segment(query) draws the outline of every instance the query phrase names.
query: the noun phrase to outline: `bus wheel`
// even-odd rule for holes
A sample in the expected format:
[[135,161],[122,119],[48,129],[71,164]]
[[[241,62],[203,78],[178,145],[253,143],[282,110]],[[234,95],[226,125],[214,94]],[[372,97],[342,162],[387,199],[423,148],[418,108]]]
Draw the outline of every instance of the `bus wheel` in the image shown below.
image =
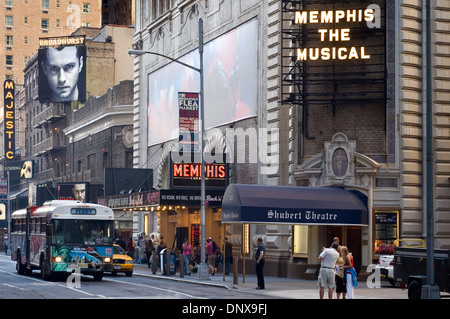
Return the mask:
[[23,275],[25,272],[25,267],[26,266],[22,265],[21,260],[21,256],[20,252],[17,252],[17,258],[16,269],[19,275]]
[[42,279],[47,280],[49,279],[49,275],[48,274],[49,272],[47,268],[48,268],[45,256],[43,255],[41,255],[40,261],[41,277]]
[[103,277],[103,272],[97,272],[93,274],[94,280],[97,281],[101,281]]

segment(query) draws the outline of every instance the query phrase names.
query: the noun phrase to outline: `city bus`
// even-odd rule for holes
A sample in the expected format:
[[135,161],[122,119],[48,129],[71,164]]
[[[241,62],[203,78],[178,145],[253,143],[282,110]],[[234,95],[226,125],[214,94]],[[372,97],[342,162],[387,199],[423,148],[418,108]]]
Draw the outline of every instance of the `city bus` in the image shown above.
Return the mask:
[[37,207],[33,206],[15,211],[11,216],[11,259],[15,261],[18,274],[30,274],[35,269],[40,269],[42,279],[48,279],[58,274],[68,275],[75,272],[93,276],[95,280],[101,280],[105,271],[109,272],[113,270],[113,233],[114,213],[110,208],[95,204],[85,204],[78,201],[60,200],[47,202],[42,206]]

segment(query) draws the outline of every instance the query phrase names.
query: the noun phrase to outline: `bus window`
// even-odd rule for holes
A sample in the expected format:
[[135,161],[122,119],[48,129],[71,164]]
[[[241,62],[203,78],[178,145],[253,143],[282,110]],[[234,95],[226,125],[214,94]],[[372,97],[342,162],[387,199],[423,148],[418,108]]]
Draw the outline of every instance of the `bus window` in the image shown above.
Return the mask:
[[46,218],[44,217],[45,218],[41,218],[40,221],[41,221],[40,232],[45,234],[46,232]]
[[94,220],[66,220],[54,220],[54,223],[52,240],[54,244],[92,245],[111,245],[112,241],[111,234],[113,225],[112,221]]

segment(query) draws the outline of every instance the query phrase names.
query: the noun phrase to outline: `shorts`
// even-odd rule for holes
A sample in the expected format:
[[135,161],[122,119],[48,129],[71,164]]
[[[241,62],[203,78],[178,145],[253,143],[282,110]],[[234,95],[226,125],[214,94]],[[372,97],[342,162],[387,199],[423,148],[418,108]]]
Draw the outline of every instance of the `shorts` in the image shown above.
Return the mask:
[[334,269],[326,268],[320,268],[319,272],[318,281],[319,286],[324,288],[325,287],[330,288],[330,289],[335,287],[335,273]]

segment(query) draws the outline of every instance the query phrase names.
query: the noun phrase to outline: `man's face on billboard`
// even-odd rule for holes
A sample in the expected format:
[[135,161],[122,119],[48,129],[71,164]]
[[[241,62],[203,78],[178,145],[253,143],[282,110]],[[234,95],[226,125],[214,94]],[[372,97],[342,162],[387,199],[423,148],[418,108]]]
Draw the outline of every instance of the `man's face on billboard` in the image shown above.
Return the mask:
[[73,46],[69,46],[61,49],[55,48],[48,48],[46,54],[46,60],[43,67],[44,72],[47,77],[49,85],[52,91],[52,101],[56,102],[71,101],[78,100],[78,91],[77,84],[80,73],[83,67],[83,57],[77,58],[77,48]]
[[80,200],[79,201],[84,203],[85,201],[85,185],[83,184],[74,184],[73,189],[73,193],[76,200]]

